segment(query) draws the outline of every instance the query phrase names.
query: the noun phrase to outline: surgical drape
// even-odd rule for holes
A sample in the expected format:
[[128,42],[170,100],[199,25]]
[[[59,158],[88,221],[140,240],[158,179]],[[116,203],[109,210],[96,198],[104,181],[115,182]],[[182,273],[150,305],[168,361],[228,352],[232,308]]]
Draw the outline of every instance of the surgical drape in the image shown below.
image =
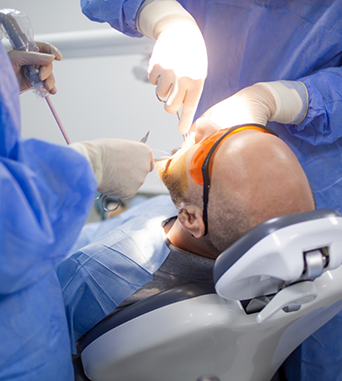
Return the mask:
[[[199,116],[210,107],[240,90],[257,82],[281,80],[300,80],[307,86],[309,97],[309,109],[306,117],[300,125],[282,125],[275,123],[268,124],[291,148],[296,154],[308,177],[315,195],[318,208],[332,208],[342,213],[342,70],[342,2],[338,0],[292,0],[178,0],[196,20],[203,34],[208,52],[208,74],[196,116]],[[318,343],[324,342],[324,331],[319,330],[316,334],[315,342],[306,341],[301,348],[301,380],[315,380],[336,381],[338,376],[342,378],[342,354],[339,348],[332,350],[333,343],[329,341],[330,349]],[[141,36],[135,25],[135,19],[142,0],[128,0],[124,1],[112,0],[81,0],[83,12],[92,20],[107,22],[115,28],[130,36]],[[329,376],[324,375],[324,358],[335,365]],[[315,351],[320,354],[320,364],[310,366],[318,359],[311,355]],[[329,323],[332,331],[335,319],[339,325],[338,316]],[[322,331],[322,340],[318,337]]]
[[89,244],[79,249],[60,264],[57,273],[61,284],[69,327],[73,351],[76,351],[75,342],[83,335],[114,310],[117,306],[145,284],[151,281],[154,274],[166,259],[170,251],[164,240],[164,231],[161,225],[162,221],[177,214],[177,210],[168,195],[153,198],[134,207],[110,220],[85,226],[74,247],[78,247],[80,242],[84,243],[88,240]]
[[56,145],[34,139],[20,139],[20,126],[19,88],[12,66],[2,44],[0,46],[0,250],[0,380],[21,380],[25,381],[50,380],[73,380],[73,373],[67,325],[61,291],[55,271],[56,267],[70,249],[77,237],[84,223],[91,207],[97,184],[90,166],[85,158],[70,148]]

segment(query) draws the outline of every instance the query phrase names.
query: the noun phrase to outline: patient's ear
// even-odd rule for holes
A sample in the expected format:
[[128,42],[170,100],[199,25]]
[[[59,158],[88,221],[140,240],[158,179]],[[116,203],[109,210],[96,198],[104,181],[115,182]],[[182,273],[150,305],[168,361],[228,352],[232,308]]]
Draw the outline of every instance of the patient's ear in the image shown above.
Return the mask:
[[178,214],[178,219],[186,231],[188,231],[194,238],[199,238],[203,236],[205,231],[205,227],[202,215],[202,210],[198,207],[194,205],[187,205],[180,210]]

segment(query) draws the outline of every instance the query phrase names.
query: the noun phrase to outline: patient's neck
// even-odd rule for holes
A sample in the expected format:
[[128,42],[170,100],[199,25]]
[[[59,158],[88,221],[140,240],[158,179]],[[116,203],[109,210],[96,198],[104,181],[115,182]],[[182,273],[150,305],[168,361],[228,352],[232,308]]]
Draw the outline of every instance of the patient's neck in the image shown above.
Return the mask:
[[196,238],[192,236],[189,232],[185,230],[177,218],[172,219],[164,226],[164,230],[168,238],[173,245],[182,250],[205,257],[215,259],[217,258],[218,254],[214,248],[206,242],[206,238]]

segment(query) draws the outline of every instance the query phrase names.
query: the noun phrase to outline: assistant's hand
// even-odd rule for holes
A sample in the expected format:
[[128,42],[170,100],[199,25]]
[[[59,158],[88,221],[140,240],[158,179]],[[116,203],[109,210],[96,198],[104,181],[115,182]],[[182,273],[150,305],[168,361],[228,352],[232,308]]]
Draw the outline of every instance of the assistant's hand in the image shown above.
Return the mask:
[[36,42],[40,52],[30,52],[15,50],[8,51],[8,54],[19,83],[20,93],[30,88],[31,86],[24,73],[22,67],[26,65],[33,65],[39,67],[39,78],[44,83],[44,87],[48,90],[50,94],[54,94],[58,91],[55,86],[55,79],[52,70],[53,68],[52,63],[54,59],[60,61],[63,57],[60,51],[55,47],[49,43],[45,42]]
[[157,40],[150,59],[148,71],[150,84],[157,85],[156,92],[160,98],[168,97],[165,106],[165,110],[170,113],[176,113],[183,106],[178,128],[180,133],[184,134],[189,130],[195,114],[202,92],[207,72],[207,53],[205,43],[201,32],[192,16],[176,1],[158,1],[150,3],[139,13],[139,29],[145,36]]
[[285,124],[299,124],[304,118],[306,114],[308,105],[308,97],[306,87],[302,82],[290,81],[276,81],[272,82],[262,82],[243,89],[232,96],[218,103],[206,111],[202,116],[209,118],[220,127],[224,128],[247,123],[254,123],[266,125],[267,121],[274,121]]
[[71,144],[70,147],[75,149],[79,152],[86,156],[91,164],[98,182],[98,191],[106,195],[122,199],[133,197],[143,183],[147,174],[153,170],[154,164],[152,151],[146,144],[127,140],[117,139],[111,139],[100,139],[78,143]]

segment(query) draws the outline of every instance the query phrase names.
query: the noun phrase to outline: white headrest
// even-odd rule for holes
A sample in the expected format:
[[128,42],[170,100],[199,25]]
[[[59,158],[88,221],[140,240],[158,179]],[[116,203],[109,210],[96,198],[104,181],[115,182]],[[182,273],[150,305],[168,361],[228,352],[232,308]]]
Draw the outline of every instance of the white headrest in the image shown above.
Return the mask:
[[323,271],[335,269],[342,263],[342,216],[336,211],[326,209],[279,217],[264,222],[252,229],[219,256],[214,267],[214,276],[216,292],[221,296],[227,299],[242,300],[251,299],[259,296],[273,294],[277,292],[281,283],[285,281],[291,282],[300,279],[305,269],[304,253],[318,249],[327,248],[330,255]]

